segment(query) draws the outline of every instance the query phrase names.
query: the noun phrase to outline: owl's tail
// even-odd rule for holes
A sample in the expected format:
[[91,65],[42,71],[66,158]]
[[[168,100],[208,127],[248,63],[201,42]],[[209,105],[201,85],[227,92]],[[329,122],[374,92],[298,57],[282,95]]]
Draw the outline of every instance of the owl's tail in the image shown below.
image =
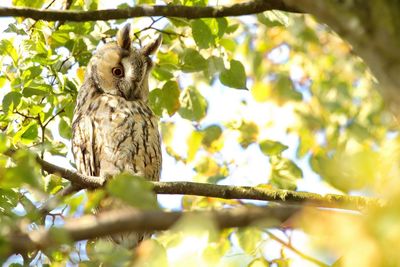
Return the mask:
[[[150,238],[153,233],[147,232],[124,232],[122,233],[114,234],[110,236],[106,237],[106,239],[111,241],[128,249],[132,249],[138,246],[142,241]],[[95,212],[98,213],[105,211],[112,210],[118,210],[127,209],[127,205],[120,200],[109,196],[108,196],[101,200],[99,206]]]

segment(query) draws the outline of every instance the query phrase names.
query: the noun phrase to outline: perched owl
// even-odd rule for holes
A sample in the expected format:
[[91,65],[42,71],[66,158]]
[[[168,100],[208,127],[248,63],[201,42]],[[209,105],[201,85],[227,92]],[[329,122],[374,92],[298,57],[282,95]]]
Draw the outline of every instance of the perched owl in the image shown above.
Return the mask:
[[[118,173],[125,172],[144,177],[157,182],[160,176],[161,162],[160,138],[158,130],[158,120],[148,105],[148,96],[149,92],[148,77],[153,64],[150,56],[155,53],[161,42],[161,36],[155,41],[140,49],[131,48],[130,29],[129,23],[118,32],[116,42],[106,44],[95,53],[88,65],[83,84],[78,93],[72,126],[73,131],[72,148],[78,172],[86,175],[103,177],[108,179]],[[147,234],[131,233],[111,236],[114,241],[128,247],[133,247],[144,238]],[[122,202],[108,196],[100,202],[98,211],[118,208],[124,206]]]

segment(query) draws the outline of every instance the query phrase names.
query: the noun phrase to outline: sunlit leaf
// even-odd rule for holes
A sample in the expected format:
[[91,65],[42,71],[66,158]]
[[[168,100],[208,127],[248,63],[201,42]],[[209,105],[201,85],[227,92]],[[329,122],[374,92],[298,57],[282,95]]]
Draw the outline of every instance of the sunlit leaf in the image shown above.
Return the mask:
[[9,93],[5,95],[2,101],[2,107],[4,111],[4,112],[8,112],[11,109],[13,109],[17,107],[20,102],[22,96],[20,93],[16,92],[9,92]]
[[178,112],[183,118],[194,121],[199,121],[206,116],[207,108],[208,104],[205,98],[201,95],[199,91],[192,87],[187,87],[182,93],[180,101],[181,103],[181,107]]
[[286,102],[287,101],[293,100],[294,101],[298,101],[302,100],[302,95],[300,92],[296,91],[289,77],[285,75],[280,75],[277,79],[273,84],[273,91],[278,103],[282,104]]
[[247,228],[242,228],[237,231],[236,233],[239,243],[240,246],[246,253],[251,255],[256,253],[256,249],[258,248],[258,245],[261,240],[261,236],[262,232],[259,229],[250,227],[245,227]]
[[220,76],[220,80],[222,84],[226,85],[226,86],[238,89],[246,89],[246,81],[247,79],[244,67],[240,61],[235,60],[231,60],[230,63],[230,68],[225,70],[221,72]]
[[6,39],[2,39],[1,41],[0,39],[0,55],[7,55],[11,57],[13,61],[13,62],[16,66],[18,59],[18,54],[16,49],[11,41]]
[[203,138],[203,134],[200,132],[194,131],[189,137],[187,141],[188,150],[187,155],[187,162],[191,162],[194,158],[197,152],[200,147]]
[[21,133],[20,137],[21,139],[32,140],[36,139],[36,138],[38,135],[38,126],[36,122],[33,122],[27,126],[22,128],[20,131]]
[[167,81],[161,89],[155,89],[150,92],[149,99],[150,105],[152,109],[157,115],[162,116],[163,111],[166,110],[168,115],[172,116],[180,107],[180,103],[179,98],[181,92],[180,91],[177,83],[173,81]]
[[63,118],[61,117],[59,122],[58,129],[61,137],[65,138],[66,139],[71,139],[72,133],[71,125]]
[[257,258],[255,259],[248,264],[248,267],[268,267],[271,265],[263,258]]
[[240,145],[244,148],[246,148],[251,144],[257,141],[258,136],[259,132],[258,126],[255,123],[251,122],[242,122],[239,128],[238,129],[240,132],[239,141]]
[[7,168],[4,175],[0,181],[1,188],[8,189],[21,187],[27,184],[32,186],[38,189],[41,189],[39,182],[41,180],[37,177],[40,177],[36,163],[35,156],[25,151],[20,150],[13,157],[17,165],[14,167]]
[[275,186],[282,189],[295,190],[297,187],[297,180],[303,177],[302,171],[292,160],[280,157],[281,156],[270,156],[271,169],[270,178],[270,183]]
[[264,102],[270,100],[271,92],[272,88],[271,88],[270,84],[265,83],[261,83],[257,82],[259,83],[255,83],[251,89],[251,93],[254,99],[258,102]]
[[193,21],[191,24],[193,37],[197,45],[200,49],[205,48],[207,48],[213,45],[214,45],[215,41],[214,37],[212,34],[211,30],[207,24],[202,20],[198,19]]
[[33,1],[27,0],[13,0],[12,3],[15,6],[27,7],[36,8],[41,8],[44,3],[44,0]]
[[124,173],[122,173],[113,178],[107,185],[107,191],[113,196],[119,198],[125,202],[135,207],[145,209],[153,209],[158,207],[156,198],[152,190],[152,185],[142,177],[135,176]]
[[210,147],[213,143],[213,142],[217,140],[221,137],[222,133],[222,130],[220,126],[216,125],[211,125],[204,129],[204,136],[202,140],[202,144],[208,147]]
[[264,140],[259,143],[261,151],[265,154],[268,155],[280,155],[282,152],[288,148],[288,146],[282,144],[282,143],[270,140]]
[[182,71],[187,72],[195,72],[199,71],[204,70],[207,68],[207,62],[205,58],[199,54],[199,52],[193,49],[189,48],[184,50],[184,51],[180,56],[181,67]]

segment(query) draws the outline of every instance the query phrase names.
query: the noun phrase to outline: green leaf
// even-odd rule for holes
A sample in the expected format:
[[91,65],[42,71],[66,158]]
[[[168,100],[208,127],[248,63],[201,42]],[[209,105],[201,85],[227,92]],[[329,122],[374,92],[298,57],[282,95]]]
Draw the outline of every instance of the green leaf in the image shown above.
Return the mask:
[[228,22],[226,18],[206,18],[208,19],[203,19],[203,20],[207,25],[209,29],[210,29],[214,39],[218,38],[219,40],[224,35],[226,31],[228,26]]
[[248,264],[248,267],[269,267],[270,265],[267,260],[266,260],[263,258],[257,258],[255,259]]
[[28,0],[13,0],[12,3],[14,6],[23,7],[40,8],[41,8],[44,3],[44,0],[34,0],[36,1]]
[[236,233],[239,243],[240,246],[247,254],[254,255],[258,246],[262,239],[261,238],[262,232],[256,228],[251,227],[247,227],[245,228],[240,228]]
[[206,116],[207,112],[207,107],[208,105],[206,99],[202,96],[198,90],[193,87],[188,87],[182,92],[181,99],[181,107],[178,112],[184,118],[193,121],[199,121]]
[[264,140],[259,143],[259,144],[261,151],[266,155],[279,155],[289,147],[281,143],[276,141],[268,140]]
[[217,30],[217,35],[219,38],[223,38],[222,37],[225,33],[228,27],[228,23],[227,19],[223,17],[224,18],[218,18],[216,19],[218,27],[217,26],[218,32]]
[[60,136],[64,138],[70,140],[72,136],[72,132],[70,123],[66,123],[68,122],[62,117],[60,117],[60,120],[58,128],[59,130]]
[[143,4],[154,4],[155,2],[155,0],[137,0],[136,2],[138,5]]
[[30,97],[34,95],[45,96],[47,96],[52,89],[52,87],[48,85],[44,84],[41,85],[37,84],[31,84],[33,85],[24,88],[22,92],[22,95],[25,97]]
[[0,88],[3,88],[7,80],[5,76],[0,76]]
[[4,96],[2,103],[2,107],[4,112],[6,113],[10,110],[12,110],[18,106],[20,102],[22,95],[18,92],[10,92]]
[[289,18],[286,13],[274,10],[275,11],[268,11],[257,15],[257,19],[262,23],[268,27],[283,26],[288,26],[289,22]]
[[160,81],[166,81],[172,79],[174,77],[173,75],[168,69],[164,68],[161,66],[156,65],[152,72],[153,77]]
[[9,33],[13,32],[19,35],[25,35],[27,34],[24,29],[18,27],[21,27],[21,25],[18,25],[11,23],[7,26],[9,27],[3,32],[7,32]]
[[231,60],[230,65],[230,69],[227,69],[220,73],[220,80],[222,84],[226,85],[226,86],[238,89],[246,89],[246,79],[247,79],[244,67],[241,62],[235,60]]
[[70,37],[70,33],[66,31],[62,31],[58,30],[60,31],[55,31],[51,36],[51,40],[50,38],[49,42],[53,48],[63,46],[71,39]]
[[113,196],[119,198],[130,205],[138,208],[147,209],[153,209],[158,207],[157,200],[155,195],[152,190],[152,184],[150,183],[142,177],[136,176],[131,175],[126,173],[122,173],[113,178],[107,185],[107,191]]
[[78,194],[68,197],[65,201],[65,205],[66,203],[69,207],[69,212],[73,213],[77,211],[79,207],[83,204],[84,196],[83,194]]
[[44,177],[44,191],[50,194],[54,194],[59,191],[63,187],[62,178],[56,175],[52,174],[51,174]]
[[0,39],[0,55],[7,55],[11,57],[15,66],[17,65],[18,58],[18,54],[13,44],[10,40],[6,39],[2,39],[1,41]]
[[88,241],[88,255],[91,260],[88,264],[83,266],[91,267],[102,266],[114,267],[127,266],[134,266],[131,264],[132,256],[132,252],[122,246],[117,246],[116,244],[105,239],[100,239],[99,241],[91,243],[91,245]]
[[35,140],[38,135],[38,126],[36,122],[32,122],[27,126],[22,128],[21,132],[22,132],[21,137],[22,139],[31,140]]
[[206,69],[208,65],[206,60],[205,58],[201,56],[199,52],[191,48],[188,48],[184,50],[184,51],[180,56],[181,70],[184,72],[194,72],[201,71]]
[[180,93],[177,82],[173,81],[169,81],[164,84],[163,89],[155,89],[150,92],[149,97],[149,102],[150,106],[155,114],[159,116],[162,116],[163,111],[166,110],[170,117],[179,109],[180,105],[179,97]]
[[205,48],[209,48],[209,47],[214,45],[215,43],[215,39],[209,27],[203,20],[199,19],[192,21],[191,26],[192,30],[192,34],[197,46],[201,49]]
[[207,75],[211,77],[215,74],[219,73],[224,70],[225,70],[223,59],[219,57],[213,56],[212,56],[207,59],[208,65],[207,72],[206,70]]
[[228,26],[226,30],[226,33],[230,34],[234,32],[239,28],[239,24],[232,24]]
[[13,213],[12,212],[12,210],[18,205],[19,199],[19,195],[14,190],[10,189],[8,189],[0,188],[0,207],[2,207],[2,209],[0,209],[0,213],[7,214]]
[[297,187],[296,180],[303,177],[302,171],[292,160],[280,157],[281,156],[271,156],[270,159],[271,166],[270,183],[280,189],[295,190]]
[[211,125],[209,126],[203,130],[204,134],[203,135],[202,144],[208,147],[211,146],[212,143],[218,139],[219,139],[222,134],[222,130],[220,126],[218,125]]
[[42,67],[40,66],[32,66],[22,72],[21,79],[25,81],[23,82],[27,82],[34,79],[39,76],[42,72]]
[[224,38],[219,41],[219,44],[227,50],[227,51],[234,52],[237,46],[236,42],[234,40],[230,39],[229,39]]
[[28,184],[37,188],[42,189],[39,185],[39,180],[40,174],[39,174],[35,158],[35,154],[34,156],[26,151],[20,150],[13,156],[13,158],[16,164],[15,167],[11,167],[6,169],[5,174],[0,180],[0,188],[7,189],[16,188],[20,187],[25,184]]
[[258,21],[265,25],[265,26],[270,27],[280,26],[284,26],[284,24],[268,14],[268,15],[266,14],[267,12],[263,13],[261,13],[257,14],[257,17]]
[[7,138],[5,134],[0,132],[0,153],[1,153],[7,150],[8,149],[7,142]]
[[276,93],[278,103],[284,103],[288,101],[301,101],[302,99],[302,94],[296,90],[295,89],[290,78],[288,74],[284,73],[280,74],[275,82],[274,90],[273,90],[275,95]]
[[239,141],[240,145],[244,148],[246,148],[251,144],[256,142],[258,137],[259,131],[258,125],[253,122],[247,122],[243,121],[238,129],[240,132]]

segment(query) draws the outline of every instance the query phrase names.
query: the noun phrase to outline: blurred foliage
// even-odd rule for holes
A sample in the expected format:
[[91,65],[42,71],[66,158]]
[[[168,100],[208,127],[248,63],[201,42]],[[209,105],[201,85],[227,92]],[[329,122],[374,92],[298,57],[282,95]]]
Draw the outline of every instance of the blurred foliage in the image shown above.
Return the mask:
[[[178,170],[182,163],[193,171],[193,176],[184,179],[212,183],[262,185],[266,187],[295,190],[311,176],[318,178],[311,181],[318,187],[301,187],[305,190],[362,194],[387,198],[391,204],[382,210],[372,211],[364,218],[352,218],[337,216],[317,217],[305,211],[297,223],[313,235],[291,241],[314,257],[330,264],[339,259],[334,266],[399,266],[400,258],[394,249],[400,245],[399,210],[399,140],[397,124],[385,110],[380,96],[374,89],[374,80],[365,64],[352,53],[352,49],[327,27],[306,16],[273,11],[241,18],[198,19],[194,20],[161,18],[157,21],[146,18],[128,20],[133,24],[136,48],[162,33],[164,42],[157,56],[150,83],[150,106],[161,119],[160,126],[165,154]],[[116,32],[126,21],[94,22],[49,22],[18,18],[10,22],[0,37],[0,153],[11,147],[19,149],[12,159],[0,154],[0,251],[6,251],[8,245],[2,237],[30,224],[32,230],[40,221],[36,207],[69,183],[57,176],[43,174],[33,158],[38,154],[46,159],[61,156],[65,165],[73,164],[70,151],[71,123],[77,90],[82,84],[86,66],[95,48],[113,39]],[[218,231],[209,218],[185,218],[174,228],[146,241],[134,253],[101,240],[90,244],[82,243],[26,255],[24,264],[54,263],[56,267],[69,263],[85,266],[123,266],[133,262],[137,266],[311,266],[307,260],[269,238],[262,230],[254,227]],[[105,190],[76,194],[60,200],[59,208],[46,218],[46,226],[57,224],[64,218],[92,212],[104,194],[111,194],[138,208],[155,208],[157,204],[148,184],[139,177],[133,178],[124,174],[109,183]],[[244,204],[239,201],[184,196],[180,207],[185,210],[211,209]],[[61,7],[63,1],[38,1],[12,0],[13,5],[38,8]],[[96,1],[75,0],[70,10],[94,10],[102,6]],[[211,3],[206,0],[173,0],[166,3],[201,7]],[[152,0],[137,0],[135,4],[154,4]],[[22,263],[22,257],[15,256],[8,261]],[[285,231],[284,236],[296,233]],[[181,174],[175,170],[175,178]]]

